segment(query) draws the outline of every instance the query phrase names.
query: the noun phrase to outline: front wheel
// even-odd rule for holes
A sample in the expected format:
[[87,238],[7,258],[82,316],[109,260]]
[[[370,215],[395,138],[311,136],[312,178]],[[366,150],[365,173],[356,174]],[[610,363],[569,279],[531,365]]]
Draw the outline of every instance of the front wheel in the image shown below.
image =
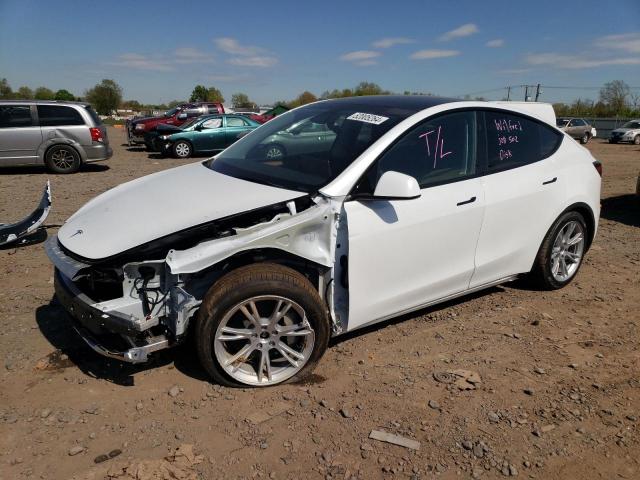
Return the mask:
[[173,152],[174,156],[178,158],[183,159],[189,158],[192,154],[192,147],[190,143],[186,141],[177,141],[173,146]]
[[207,293],[198,313],[195,336],[197,350],[202,365],[215,381],[226,386],[254,387],[274,385],[303,378],[311,372],[327,348],[330,332],[327,314],[318,293],[307,279],[296,271],[280,265],[263,263],[241,267],[229,273],[217,282]]
[[533,280],[539,287],[550,290],[562,288],[568,284],[576,275],[582,263],[586,247],[587,234],[588,230],[584,218],[579,212],[571,211],[560,216],[548,232],[539,250],[531,275]]

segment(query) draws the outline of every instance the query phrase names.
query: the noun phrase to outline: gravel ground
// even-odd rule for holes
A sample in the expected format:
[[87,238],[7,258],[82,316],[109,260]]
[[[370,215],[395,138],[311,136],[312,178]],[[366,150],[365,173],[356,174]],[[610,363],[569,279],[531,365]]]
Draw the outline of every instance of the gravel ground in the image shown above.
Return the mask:
[[[629,145],[609,145],[596,139],[588,147],[604,163],[603,210],[599,233],[576,280],[564,290],[538,293],[518,284],[495,288],[347,336],[332,344],[309,383],[257,390],[226,389],[208,382],[189,346],[162,353],[146,366],[131,366],[101,358],[83,346],[53,298],[52,270],[40,242],[0,251],[0,270],[5,282],[0,292],[0,479],[108,479],[361,478],[497,478],[508,476],[547,479],[590,478],[640,478],[640,307],[640,200],[632,194],[640,165],[640,147]],[[119,183],[183,163],[125,147],[122,130],[109,128],[115,157],[70,176],[49,175],[40,168],[0,170],[0,219],[7,223],[27,215],[36,205],[47,177],[53,185],[53,209],[46,223],[49,234],[87,200]],[[374,429],[420,442],[417,450],[368,438]]]

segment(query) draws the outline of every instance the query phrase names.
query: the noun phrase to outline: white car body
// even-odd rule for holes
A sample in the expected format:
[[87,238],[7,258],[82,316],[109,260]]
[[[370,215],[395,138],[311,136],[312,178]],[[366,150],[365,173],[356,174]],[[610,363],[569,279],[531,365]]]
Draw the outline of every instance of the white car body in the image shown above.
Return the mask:
[[[87,340],[100,353],[135,362],[145,360],[149,352],[168,346],[183,336],[206,291],[215,280],[217,267],[244,253],[270,251],[318,265],[316,286],[329,311],[334,336],[442,301],[514,279],[530,271],[546,233],[561,214],[569,208],[580,209],[591,227],[589,243],[595,235],[600,211],[600,179],[590,153],[557,129],[550,104],[467,102],[441,102],[421,110],[399,122],[365,150],[331,182],[309,197],[301,192],[258,184],[214,172],[199,162],[134,180],[98,196],[73,215],[47,244],[47,251],[58,271],[56,281],[87,304],[88,309],[127,324],[128,331],[138,334],[158,325],[168,325],[171,337],[153,336],[143,345],[134,345],[126,352],[115,353]],[[548,157],[525,166],[418,190],[416,198],[404,200],[357,201],[348,195],[374,161],[410,128],[435,115],[452,110],[489,108],[536,117],[563,137],[557,149]],[[75,277],[94,262],[124,254],[123,297],[102,301],[92,300],[73,285]],[[136,261],[136,250],[142,245],[224,218],[230,231],[203,238],[183,248],[170,249],[165,257]],[[152,280],[164,290],[166,298],[146,313],[135,289],[140,265],[153,269]],[[256,224],[233,223],[235,219],[275,204],[287,205]],[[390,191],[407,177],[389,178]],[[348,282],[339,281],[348,274]]]

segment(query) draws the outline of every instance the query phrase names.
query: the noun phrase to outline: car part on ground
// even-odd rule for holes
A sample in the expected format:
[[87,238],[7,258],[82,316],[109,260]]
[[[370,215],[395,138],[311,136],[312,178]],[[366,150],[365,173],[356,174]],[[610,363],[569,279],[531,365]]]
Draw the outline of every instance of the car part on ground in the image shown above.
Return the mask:
[[81,102],[66,102],[31,100],[0,100],[0,166],[46,165],[53,173],[72,173],[78,170],[82,164],[106,160],[112,156],[113,152],[109,144],[106,128],[96,113],[89,104]]
[[[73,215],[44,247],[55,266],[56,294],[91,347],[103,354],[129,361],[143,361],[152,351],[180,344],[192,331],[202,365],[215,380],[228,385],[265,386],[305,377],[323,352],[330,337],[530,274],[546,288],[561,288],[574,278],[597,230],[601,181],[597,163],[588,151],[559,131],[544,104],[539,117],[534,109],[487,102],[465,102],[431,97],[379,96],[325,101],[301,107],[275,118],[213,158],[154,174],[119,186],[94,199]],[[277,156],[269,155],[272,145],[286,143],[285,149]]]
[[51,207],[51,188],[48,180],[40,201],[36,209],[31,214],[21,221],[11,224],[0,224],[0,246],[14,243],[34,233],[38,230],[49,214]]

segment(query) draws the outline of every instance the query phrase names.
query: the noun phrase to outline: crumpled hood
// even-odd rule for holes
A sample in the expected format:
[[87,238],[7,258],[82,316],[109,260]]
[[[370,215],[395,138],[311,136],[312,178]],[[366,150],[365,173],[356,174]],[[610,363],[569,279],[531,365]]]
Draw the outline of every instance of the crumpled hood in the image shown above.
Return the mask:
[[199,162],[145,176],[118,186],[102,194],[90,201],[68,219],[58,232],[58,238],[63,247],[77,255],[92,260],[103,259],[123,252],[140,245],[188,228],[228,216],[304,196],[304,193],[268,186],[234,178],[214,171]]

